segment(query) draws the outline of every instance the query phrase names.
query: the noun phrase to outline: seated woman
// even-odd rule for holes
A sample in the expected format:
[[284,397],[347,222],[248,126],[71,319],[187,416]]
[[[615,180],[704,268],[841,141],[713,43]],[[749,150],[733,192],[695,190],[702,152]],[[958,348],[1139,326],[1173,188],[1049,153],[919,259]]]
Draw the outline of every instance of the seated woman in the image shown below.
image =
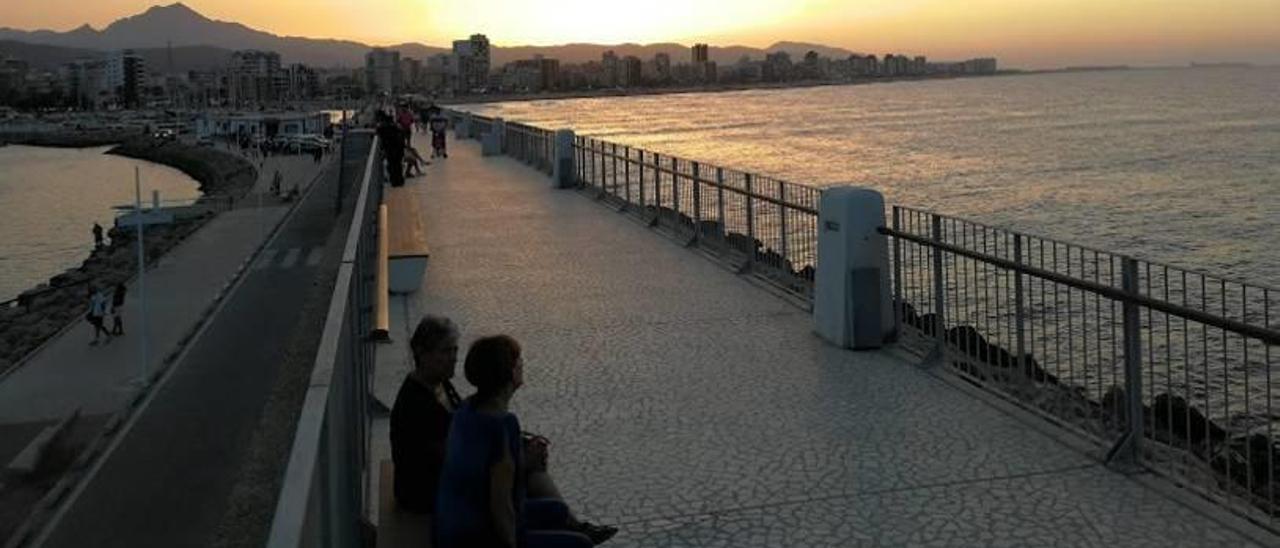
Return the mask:
[[[605,541],[617,531],[613,528],[596,528],[600,538],[590,537],[583,533],[563,502],[554,498],[541,498],[527,489],[532,483],[525,480],[523,471],[527,470],[526,447],[517,417],[507,410],[511,397],[523,383],[523,364],[518,343],[507,335],[479,339],[470,347],[464,368],[467,380],[477,388],[476,394],[469,398],[454,412],[437,497],[436,544],[441,548],[587,547]],[[534,442],[528,450],[543,460],[544,444]]]
[[452,413],[462,402],[451,382],[456,366],[458,343],[457,325],[445,318],[427,316],[419,322],[410,341],[410,348],[415,367],[406,377],[399,390],[391,413],[390,436],[394,466],[394,492],[398,507],[416,513],[433,513],[439,472],[444,460],[445,445]]
[[[395,468],[394,491],[398,506],[416,513],[434,513],[437,489],[445,458],[446,444],[453,412],[463,404],[451,381],[455,373],[458,347],[458,327],[447,318],[427,316],[419,322],[410,340],[410,349],[414,362],[414,370],[407,375],[396,397],[391,416],[390,437]],[[531,497],[561,499],[558,491],[546,470],[546,445],[543,439],[532,436],[526,443],[529,458],[523,472],[524,482]],[[569,513],[566,520],[568,528],[584,534],[598,545],[616,534],[617,529],[578,521]]]

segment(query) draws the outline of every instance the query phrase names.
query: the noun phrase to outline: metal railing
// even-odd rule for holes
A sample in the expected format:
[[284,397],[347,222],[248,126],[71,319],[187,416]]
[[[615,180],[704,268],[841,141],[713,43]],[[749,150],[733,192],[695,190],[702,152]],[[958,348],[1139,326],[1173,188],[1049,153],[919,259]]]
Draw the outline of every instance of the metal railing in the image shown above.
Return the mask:
[[492,118],[476,115],[471,116],[471,135],[476,138],[478,138],[491,130],[494,121]]
[[892,238],[895,317],[904,343],[931,350],[967,379],[1078,432],[1100,445],[1103,459],[1127,461],[1172,479],[1273,530],[1280,524],[1276,475],[1280,470],[1275,439],[1280,393],[1273,385],[1272,353],[1280,338],[1272,323],[1277,313],[1276,290],[904,207],[893,207],[892,226],[883,231]]
[[554,138],[555,132],[548,130],[514,122],[505,122],[504,153],[529,165],[548,175],[552,175],[554,152]]
[[692,245],[698,245],[739,265],[740,270],[758,273],[804,299],[811,300],[816,262],[818,212],[821,190],[757,175],[591,138],[579,137],[574,140],[578,182],[619,207],[642,217],[652,225],[666,228]]
[[276,548],[361,546],[361,521],[368,503],[369,481],[369,395],[375,352],[368,336],[373,328],[372,307],[374,296],[377,249],[377,208],[381,201],[382,175],[374,136],[355,205],[308,388],[299,418],[267,545]]

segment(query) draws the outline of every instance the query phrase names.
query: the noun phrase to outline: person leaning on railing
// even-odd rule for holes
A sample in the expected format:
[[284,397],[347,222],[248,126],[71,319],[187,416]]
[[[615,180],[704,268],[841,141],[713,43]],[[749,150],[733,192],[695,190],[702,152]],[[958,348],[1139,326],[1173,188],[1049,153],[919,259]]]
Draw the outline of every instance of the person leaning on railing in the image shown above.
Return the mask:
[[[404,380],[394,403],[391,417],[390,434],[395,473],[394,492],[398,506],[412,512],[432,514],[436,512],[436,502],[453,414],[465,404],[450,381],[455,373],[458,347],[458,328],[447,318],[427,316],[419,322],[409,342],[415,368]],[[586,536],[590,543],[600,544],[615,534],[617,529],[578,521],[568,510],[546,468],[547,456],[546,439],[530,435],[520,449],[534,457],[526,460],[521,473],[521,488],[537,499],[552,499],[558,502],[564,527]]]

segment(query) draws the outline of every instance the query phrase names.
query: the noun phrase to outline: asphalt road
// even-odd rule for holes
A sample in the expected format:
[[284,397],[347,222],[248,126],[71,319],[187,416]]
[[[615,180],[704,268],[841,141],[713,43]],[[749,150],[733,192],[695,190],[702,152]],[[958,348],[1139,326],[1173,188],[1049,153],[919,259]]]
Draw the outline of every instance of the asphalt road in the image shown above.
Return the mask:
[[[332,283],[332,274],[321,270],[337,263],[326,259],[326,242],[334,230],[349,223],[352,192],[347,193],[346,215],[335,216],[333,202],[338,169],[332,169],[286,222],[277,238],[248,273],[141,414],[78,497],[72,500],[44,547],[83,547],[208,546],[223,515],[262,411],[277,378],[289,335],[298,323],[305,298],[313,283]],[[345,188],[355,188],[362,170],[364,154],[355,151],[367,146],[367,139],[359,136],[348,151]]]

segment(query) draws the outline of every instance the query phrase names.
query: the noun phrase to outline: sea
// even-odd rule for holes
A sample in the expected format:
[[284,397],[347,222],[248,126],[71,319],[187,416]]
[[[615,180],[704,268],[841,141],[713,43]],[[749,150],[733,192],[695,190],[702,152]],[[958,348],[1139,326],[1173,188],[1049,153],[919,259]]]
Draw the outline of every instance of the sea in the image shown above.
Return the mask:
[[465,105],[462,109],[546,128],[573,128],[578,134],[811,186],[856,185],[881,190],[888,203],[925,209],[1024,232],[1271,287],[1280,287],[1280,255],[1273,246],[1280,241],[1280,67],[1206,67],[1038,74],[710,93],[696,93]]
[[198,183],[182,172],[169,167],[106,153],[111,146],[79,149],[50,148],[11,145],[0,147],[0,301],[5,301],[84,261],[93,247],[92,226],[96,221],[108,231],[112,226],[119,206],[131,206],[135,201],[135,166],[140,174],[144,204],[150,204],[153,190],[159,191],[162,202],[189,201],[199,197]]

